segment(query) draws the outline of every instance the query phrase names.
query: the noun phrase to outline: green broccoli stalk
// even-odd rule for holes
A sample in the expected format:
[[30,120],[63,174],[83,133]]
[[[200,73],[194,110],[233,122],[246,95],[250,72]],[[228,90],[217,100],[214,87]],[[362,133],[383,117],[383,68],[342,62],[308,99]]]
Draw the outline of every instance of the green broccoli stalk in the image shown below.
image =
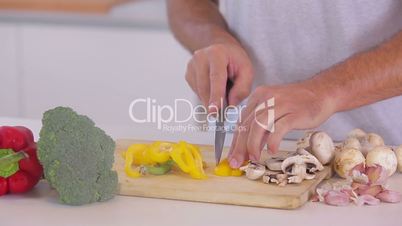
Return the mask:
[[56,189],[59,194],[61,202],[70,205],[81,205],[95,202],[108,200],[114,197],[117,187],[117,176],[116,172],[111,170],[114,160],[115,143],[112,138],[99,128],[95,126],[94,122],[86,116],[79,115],[70,108],[62,107],[58,107],[44,113],[42,121],[43,126],[40,132],[40,138],[38,142],[38,156],[41,163],[43,165],[45,177],[51,186]]

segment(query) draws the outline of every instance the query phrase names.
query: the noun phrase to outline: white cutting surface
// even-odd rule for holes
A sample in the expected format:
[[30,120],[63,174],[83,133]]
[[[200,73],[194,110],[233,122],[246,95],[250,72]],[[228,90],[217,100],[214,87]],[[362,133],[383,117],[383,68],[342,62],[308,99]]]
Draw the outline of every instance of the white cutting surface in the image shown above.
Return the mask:
[[[358,225],[371,226],[385,225],[389,226],[401,224],[402,203],[398,204],[382,204],[378,206],[357,207],[353,205],[346,207],[333,207],[318,203],[309,203],[297,210],[281,210],[189,202],[118,196],[112,200],[104,203],[99,203],[78,207],[74,207],[62,205],[57,202],[56,194],[43,182],[31,192],[24,195],[0,197],[0,226],[43,226],[47,225],[70,226],[87,226],[94,225],[98,226],[121,225],[149,226],[156,225],[170,226],[187,225],[229,225],[233,226],[258,225],[287,225],[330,226],[334,225],[353,226]],[[107,125],[104,127],[112,136],[176,140],[183,138],[192,142],[205,143],[210,140],[212,135],[204,133],[170,134],[156,131],[145,126],[125,127],[116,128]],[[38,120],[32,120],[0,117],[0,125],[24,125],[31,128],[37,137],[41,125]],[[392,176],[389,182],[391,188],[402,192],[402,174]],[[287,141],[282,144],[283,149],[294,147],[294,142]],[[228,140],[232,139],[229,134]]]

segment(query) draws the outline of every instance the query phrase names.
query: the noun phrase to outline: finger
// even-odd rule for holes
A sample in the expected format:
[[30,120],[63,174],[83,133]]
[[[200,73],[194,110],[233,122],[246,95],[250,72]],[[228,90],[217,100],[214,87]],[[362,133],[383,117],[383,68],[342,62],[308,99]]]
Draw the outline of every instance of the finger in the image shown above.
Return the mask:
[[231,167],[234,168],[239,168],[245,160],[249,159],[248,158],[246,146],[247,146],[248,129],[249,128],[245,127],[238,130],[238,134],[234,142],[235,143],[230,157],[228,158]]
[[241,129],[241,128],[238,123],[235,128],[233,137],[229,151],[227,157],[227,159],[231,159],[233,152],[234,147],[236,143],[236,141],[238,137],[239,129]]
[[228,62],[226,57],[222,53],[218,52],[213,52],[208,55],[210,69],[209,73],[210,87],[209,104],[212,106],[218,106],[218,108],[215,107],[208,110],[210,113],[215,112],[222,107],[223,99],[225,98],[226,86],[228,77],[227,72],[227,68]]
[[275,127],[274,132],[270,133],[266,141],[267,143],[268,148],[269,152],[273,154],[277,152],[279,148],[281,142],[283,138],[289,131],[293,129],[295,122],[297,121],[293,114],[288,114],[278,119],[275,123]]
[[268,135],[272,130],[275,127],[274,122],[285,115],[287,111],[286,104],[281,106],[277,106],[275,109],[266,107],[260,111],[255,110],[254,117],[250,116],[250,118],[253,118],[250,128],[247,144],[247,150],[249,154],[249,158],[254,161],[258,161],[260,158],[261,152]]
[[245,129],[246,126],[250,124],[245,118],[243,120],[242,117],[243,113],[246,109],[247,108],[242,108],[240,112],[238,121],[236,127],[234,131],[234,133],[232,141],[228,155],[228,159],[231,159],[235,145],[236,145],[236,141],[237,141],[240,130]]
[[198,95],[196,79],[196,74],[194,66],[194,62],[193,59],[188,62],[185,75],[185,78],[191,89]]
[[205,54],[199,51],[194,52],[194,62],[195,62],[194,66],[196,74],[195,73],[197,88],[197,92],[203,104],[207,107],[208,105],[209,98],[210,82],[208,74],[209,74],[209,69],[208,60]]
[[266,99],[265,96],[267,96],[266,92],[267,92],[265,89],[261,88],[257,88],[250,97],[246,106],[241,112],[240,117],[241,123],[247,123],[245,122],[248,118],[249,122],[250,123],[251,123],[253,118],[248,117],[250,116],[250,115],[255,113],[256,109],[258,111],[257,107],[258,108],[263,108],[265,105],[265,103],[264,103]]
[[243,69],[239,70],[238,74],[234,76],[233,81],[233,86],[230,91],[229,96],[229,104],[234,106],[238,105],[242,101],[250,94],[253,80],[253,72],[251,68],[241,68]]

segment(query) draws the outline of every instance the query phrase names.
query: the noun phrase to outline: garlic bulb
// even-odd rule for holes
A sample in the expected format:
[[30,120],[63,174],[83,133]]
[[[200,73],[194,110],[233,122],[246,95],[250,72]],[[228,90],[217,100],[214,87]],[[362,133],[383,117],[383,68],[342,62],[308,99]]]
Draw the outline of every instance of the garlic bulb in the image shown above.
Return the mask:
[[343,178],[347,178],[348,177],[350,172],[355,166],[365,162],[365,159],[362,153],[358,150],[351,148],[344,148],[346,149],[342,149],[335,154],[334,165],[334,169],[337,174],[341,177]]
[[352,148],[357,150],[361,150],[361,146],[360,142],[357,138],[353,137],[351,137],[347,138],[344,142],[343,141],[342,148],[346,149],[348,148]]
[[395,151],[395,152],[397,159],[398,165],[397,163],[398,167],[398,171],[402,173],[402,145],[400,145]]
[[378,146],[373,149],[369,152],[368,153],[366,157],[366,163],[368,166],[372,166],[376,164],[380,165],[386,169],[389,177],[390,176],[396,171],[397,167],[397,159],[396,155],[392,150],[390,147],[384,146]]

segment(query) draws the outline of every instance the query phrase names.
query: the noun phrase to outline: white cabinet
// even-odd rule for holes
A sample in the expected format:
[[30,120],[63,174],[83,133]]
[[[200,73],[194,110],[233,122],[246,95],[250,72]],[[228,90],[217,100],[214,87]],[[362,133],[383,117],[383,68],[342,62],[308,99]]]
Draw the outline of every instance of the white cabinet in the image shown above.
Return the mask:
[[19,113],[20,96],[18,91],[19,87],[18,81],[19,77],[17,64],[17,35],[18,31],[16,26],[8,24],[4,24],[0,23],[0,116],[18,116],[20,112]]
[[132,123],[128,113],[130,102],[136,98],[155,98],[160,104],[172,104],[175,98],[187,98],[192,99],[193,94],[186,84],[184,77],[185,68],[189,55],[176,41],[168,29],[124,28],[57,25],[41,25],[24,25],[21,31],[23,77],[21,84],[23,109],[23,116],[34,118],[41,118],[43,112],[52,107],[62,105],[72,106],[79,112],[90,115],[97,123],[123,125]]

